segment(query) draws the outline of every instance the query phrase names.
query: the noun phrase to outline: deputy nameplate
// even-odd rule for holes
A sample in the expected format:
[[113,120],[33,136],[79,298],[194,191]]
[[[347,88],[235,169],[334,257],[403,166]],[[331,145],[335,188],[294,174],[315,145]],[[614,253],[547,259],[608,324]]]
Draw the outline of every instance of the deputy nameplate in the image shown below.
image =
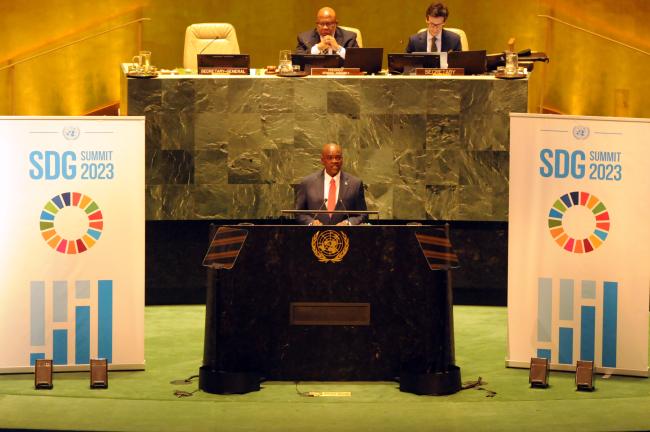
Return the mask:
[[200,75],[249,75],[251,69],[242,67],[200,67],[198,71]]
[[311,245],[313,253],[319,261],[325,263],[329,262],[336,263],[341,261],[347,253],[349,248],[349,238],[344,232],[332,230],[326,230],[324,231],[317,231],[312,237]]
[[464,75],[464,68],[445,68],[447,69],[439,68],[415,68],[415,75],[434,76],[455,76]]
[[311,67],[311,75],[352,75],[350,76],[357,75],[365,75],[359,68],[317,68]]

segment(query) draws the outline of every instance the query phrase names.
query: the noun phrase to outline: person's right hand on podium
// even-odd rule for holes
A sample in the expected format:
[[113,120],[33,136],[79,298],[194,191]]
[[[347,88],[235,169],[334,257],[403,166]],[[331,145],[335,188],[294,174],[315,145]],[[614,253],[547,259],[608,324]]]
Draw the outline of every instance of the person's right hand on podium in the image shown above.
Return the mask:
[[321,221],[317,219],[314,219],[310,224],[310,225],[315,226],[319,226],[323,225]]

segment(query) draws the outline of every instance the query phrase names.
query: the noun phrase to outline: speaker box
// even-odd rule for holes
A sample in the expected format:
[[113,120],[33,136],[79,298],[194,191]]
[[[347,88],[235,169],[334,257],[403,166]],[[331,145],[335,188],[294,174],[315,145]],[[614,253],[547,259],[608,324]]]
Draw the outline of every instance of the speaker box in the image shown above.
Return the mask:
[[90,389],[103,389],[108,388],[108,380],[107,359],[90,359]]
[[52,359],[37,359],[35,362],[35,389],[53,389],[52,376]]
[[584,361],[578,360],[576,366],[576,370],[575,381],[577,390],[586,391],[593,391],[595,387],[593,382],[594,378],[594,368],[593,361]]
[[550,363],[548,359],[544,358],[531,358],[529,376],[529,382],[531,387],[535,387],[544,388],[548,387],[549,381]]

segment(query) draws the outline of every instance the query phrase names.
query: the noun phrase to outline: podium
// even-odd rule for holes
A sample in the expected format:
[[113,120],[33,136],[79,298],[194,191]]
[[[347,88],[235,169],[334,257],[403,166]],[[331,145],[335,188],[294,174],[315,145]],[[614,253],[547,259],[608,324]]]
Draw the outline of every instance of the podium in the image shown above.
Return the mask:
[[220,227],[213,239],[204,264],[209,266],[203,365],[200,369],[200,388],[206,392],[223,394],[256,391],[263,380],[375,381],[398,380],[401,390],[418,394],[450,394],[460,390],[460,369],[455,365],[454,350],[451,281],[451,269],[458,264],[444,228],[406,225],[328,226],[301,226],[233,225]]

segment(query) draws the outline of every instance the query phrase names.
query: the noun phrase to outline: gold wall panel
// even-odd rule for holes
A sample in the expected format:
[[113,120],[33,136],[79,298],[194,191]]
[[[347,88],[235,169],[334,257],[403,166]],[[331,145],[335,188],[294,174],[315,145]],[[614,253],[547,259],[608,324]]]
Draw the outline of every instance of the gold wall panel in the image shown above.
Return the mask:
[[[17,65],[12,68],[0,71],[0,115],[79,115],[119,100],[119,62],[131,57],[141,37],[141,30],[135,24],[100,36],[95,37]],[[0,68],[42,52],[71,43],[141,17],[142,5],[137,2],[125,0],[109,0],[102,2],[78,2],[58,0],[42,1],[27,0],[22,2],[0,1],[0,48]]]
[[[495,0],[487,2],[472,0],[449,0],[450,16],[448,25],[466,30],[471,49],[487,49],[489,53],[503,51],[509,38],[515,36],[517,49],[529,48],[547,52],[552,61],[547,65],[537,64],[530,85],[529,110],[536,112],[546,109],[567,114],[650,117],[650,107],[645,102],[650,92],[650,56],[539,16],[548,15],[649,52],[650,42],[642,28],[650,19],[650,0],[573,0]],[[53,0],[48,2],[3,2],[0,6],[0,24],[4,30],[0,36],[0,65],[140,17],[152,18],[142,26],[142,46],[152,51],[152,63],[160,67],[173,68],[182,65],[184,31],[187,25],[198,22],[231,22],[236,28],[241,51],[251,54],[252,67],[260,67],[277,63],[279,50],[296,47],[296,33],[313,28],[316,10],[326,3],[313,0],[252,0],[248,2],[233,0],[194,0],[190,2],[171,0],[130,1],[114,0],[92,3]],[[15,67],[13,71],[0,71],[0,114],[49,115],[81,114],[119,100],[119,63],[129,59],[139,50],[139,27],[134,25]],[[340,24],[361,28],[365,47],[384,47],[385,52],[402,52],[410,35],[423,27],[427,1],[364,0],[327,2],[336,9]]]

